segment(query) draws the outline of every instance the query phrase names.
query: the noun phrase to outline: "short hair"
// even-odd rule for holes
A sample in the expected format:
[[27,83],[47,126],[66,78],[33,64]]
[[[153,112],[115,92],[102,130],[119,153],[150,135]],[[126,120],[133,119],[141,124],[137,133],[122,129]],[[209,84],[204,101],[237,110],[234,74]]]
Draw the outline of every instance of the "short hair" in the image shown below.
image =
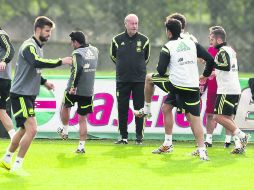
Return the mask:
[[130,17],[134,17],[138,20],[139,20],[137,15],[132,13],[133,14],[129,14],[125,17],[124,22],[125,24],[129,19]]
[[218,26],[211,26],[209,29],[210,33],[215,30],[218,29],[224,29],[222,28],[224,27],[220,26],[216,25]]
[[52,20],[45,16],[40,16],[36,18],[34,24],[34,30],[36,30],[36,28],[44,28],[46,26],[50,26],[48,27],[54,28],[55,26],[55,24]]
[[177,13],[174,13],[166,17],[166,22],[170,19],[172,18],[177,20],[181,22],[181,28],[184,29],[186,25],[186,17],[182,14],[175,12]]
[[70,36],[72,41],[76,40],[74,41],[76,41],[81,45],[86,45],[86,39],[84,33],[81,31],[74,31],[68,36]]
[[226,39],[226,34],[225,30],[221,27],[221,28],[213,30],[212,32],[211,30],[211,35],[212,33],[215,37],[216,38],[221,38],[225,43]]
[[175,38],[180,36],[182,26],[180,21],[176,19],[171,18],[169,19],[168,20],[165,25],[166,25],[167,30],[171,32],[173,37]]

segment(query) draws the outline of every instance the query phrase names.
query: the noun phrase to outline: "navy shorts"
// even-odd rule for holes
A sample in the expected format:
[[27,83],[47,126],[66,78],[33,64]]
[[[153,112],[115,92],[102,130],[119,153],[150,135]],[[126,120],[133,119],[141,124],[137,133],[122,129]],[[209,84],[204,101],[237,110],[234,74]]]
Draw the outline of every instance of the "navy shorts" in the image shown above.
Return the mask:
[[11,93],[10,96],[13,113],[13,115],[15,118],[17,127],[21,127],[24,128],[24,124],[26,121],[28,117],[35,117],[35,112],[34,110],[35,106],[35,102],[36,96],[28,96]]
[[63,105],[67,108],[69,108],[75,105],[75,102],[77,102],[78,106],[77,112],[78,114],[83,116],[93,112],[93,97],[89,97],[76,95],[68,94],[70,93],[65,92],[64,96]]
[[216,102],[215,105],[214,114],[225,115],[231,116],[236,114],[237,106],[238,108],[238,103],[240,99],[240,95],[231,95],[221,94],[217,94]]
[[4,79],[0,78],[0,109],[2,109],[6,110],[6,106],[7,102],[9,99],[11,84],[11,80],[7,79]]
[[161,76],[157,73],[158,74],[153,74],[152,76],[152,80],[154,84],[155,85],[157,86],[162,90],[167,93],[169,93],[170,89],[170,86],[169,75],[165,75]]
[[166,104],[170,104],[177,108],[178,110],[178,112],[190,113],[195,116],[200,116],[200,93],[199,88],[182,87],[174,85],[170,82],[169,83],[169,88],[170,90],[164,103]]

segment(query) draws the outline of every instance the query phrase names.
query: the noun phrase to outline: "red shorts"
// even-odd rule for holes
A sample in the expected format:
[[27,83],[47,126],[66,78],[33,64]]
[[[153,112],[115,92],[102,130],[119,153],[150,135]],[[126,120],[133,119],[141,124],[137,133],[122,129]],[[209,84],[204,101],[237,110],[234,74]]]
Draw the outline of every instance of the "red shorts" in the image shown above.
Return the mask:
[[216,78],[215,77],[212,79],[208,79],[207,95],[206,108],[206,113],[211,114],[215,113],[214,112],[214,109],[216,100],[217,86]]

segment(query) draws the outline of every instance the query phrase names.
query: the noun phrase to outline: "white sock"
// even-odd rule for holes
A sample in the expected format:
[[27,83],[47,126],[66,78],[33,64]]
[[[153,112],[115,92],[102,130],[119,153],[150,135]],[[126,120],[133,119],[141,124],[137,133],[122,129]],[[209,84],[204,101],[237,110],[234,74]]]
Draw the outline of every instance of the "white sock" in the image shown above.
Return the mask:
[[66,125],[63,125],[63,133],[67,135],[68,135],[68,127],[70,126]]
[[16,159],[13,165],[14,170],[15,169],[22,168],[23,162],[23,158],[19,157],[16,157]]
[[240,139],[245,137],[245,133],[243,132],[238,128],[237,128],[233,134],[238,136]]
[[12,129],[8,131],[8,133],[11,139],[12,139],[15,134],[15,130],[13,129]]
[[205,141],[211,144],[212,144],[212,134],[206,134],[206,140]]
[[233,138],[235,144],[235,148],[242,148],[242,143],[241,145],[240,138],[236,135],[234,135]]
[[124,141],[128,142],[128,140],[126,139],[121,139]]
[[3,160],[7,163],[11,163],[12,157],[14,153],[10,152],[7,150],[3,158]]
[[225,139],[225,143],[230,143],[231,141],[231,135],[226,135]]
[[206,147],[198,147],[198,149],[200,157],[206,157],[207,156],[206,151]]
[[78,149],[80,149],[78,150],[84,149],[85,141],[79,141]]
[[169,135],[165,134],[165,139],[163,145],[164,146],[168,146],[172,145],[172,135]]
[[151,109],[150,111],[151,107],[151,103],[149,103],[145,102],[144,107],[144,113],[147,113],[145,114],[150,113],[151,113]]

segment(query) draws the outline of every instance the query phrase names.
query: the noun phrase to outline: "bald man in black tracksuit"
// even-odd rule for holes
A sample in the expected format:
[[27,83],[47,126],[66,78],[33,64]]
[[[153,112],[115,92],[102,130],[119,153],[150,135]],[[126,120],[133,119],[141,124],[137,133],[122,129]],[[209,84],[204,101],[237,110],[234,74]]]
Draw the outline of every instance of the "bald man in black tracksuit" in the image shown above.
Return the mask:
[[[137,33],[138,23],[138,19],[136,15],[132,14],[126,16],[125,21],[125,25],[126,31],[115,36],[112,40],[110,51],[110,56],[112,60],[116,65],[116,93],[118,104],[118,124],[120,132],[121,138],[120,140],[115,142],[115,144],[128,144],[128,137],[127,124],[129,103],[130,95],[132,95],[134,108],[136,110],[142,108],[144,105],[144,85],[146,74],[146,66],[149,60],[150,54],[150,46],[148,37],[138,32]],[[142,144],[143,136],[143,131],[144,119],[135,117],[136,129],[136,144]]]

